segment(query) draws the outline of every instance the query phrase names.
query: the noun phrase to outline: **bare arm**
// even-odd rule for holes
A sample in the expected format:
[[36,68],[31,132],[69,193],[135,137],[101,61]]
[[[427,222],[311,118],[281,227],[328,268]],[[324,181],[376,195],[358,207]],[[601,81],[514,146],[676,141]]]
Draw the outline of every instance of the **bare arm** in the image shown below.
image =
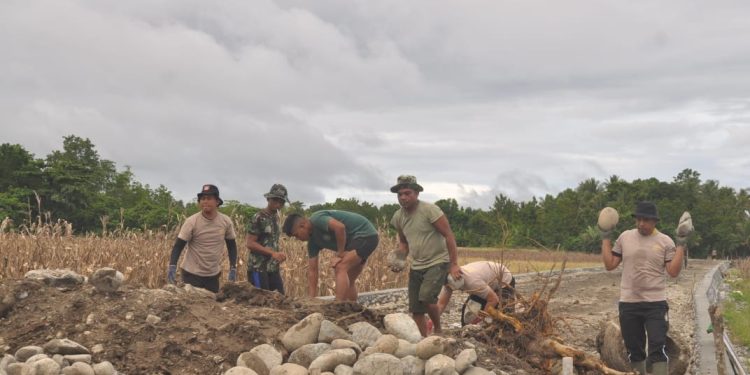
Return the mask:
[[308,258],[308,268],[307,272],[308,280],[308,296],[312,298],[316,297],[318,294],[318,279],[319,275],[318,268],[318,257]]
[[337,248],[336,251],[337,252],[336,256],[343,257],[346,250],[346,242],[347,238],[345,225],[341,222],[335,219],[331,218],[328,223],[329,230],[333,231],[335,235]]
[[604,265],[606,270],[610,271],[614,269],[619,265],[621,261],[621,257],[615,256],[612,251],[612,244],[610,239],[606,238],[602,240],[601,252]]
[[490,290],[487,296],[486,300],[487,302],[484,309],[486,311],[491,307],[496,307],[500,301],[499,302],[499,298],[495,292],[490,287]]
[[398,230],[399,248],[400,251],[404,253],[404,256],[408,255],[409,251],[409,245],[407,241],[405,236],[401,230]]
[[450,268],[450,273],[456,281],[461,278],[461,272],[457,262],[457,247],[454,234],[451,229],[450,225],[446,216],[442,215],[438,220],[433,223],[433,225],[440,234],[445,238],[449,254]]
[[674,278],[678,276],[681,271],[684,255],[686,248],[682,245],[676,246],[676,252],[672,260],[667,262],[665,268],[670,277]]
[[273,249],[266,247],[262,246],[258,241],[258,236],[253,234],[246,234],[246,247],[251,253],[256,253],[270,257],[278,261],[279,262],[283,262],[287,257],[282,253],[273,251]]

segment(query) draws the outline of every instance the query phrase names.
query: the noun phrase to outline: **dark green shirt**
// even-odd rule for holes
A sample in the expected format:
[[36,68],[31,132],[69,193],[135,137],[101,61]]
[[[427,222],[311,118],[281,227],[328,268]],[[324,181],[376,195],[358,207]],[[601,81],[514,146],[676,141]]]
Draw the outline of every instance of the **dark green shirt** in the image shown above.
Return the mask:
[[368,219],[361,215],[351,212],[335,210],[323,210],[313,213],[309,218],[312,224],[313,230],[308,245],[308,256],[311,258],[317,257],[321,249],[337,250],[336,238],[334,232],[329,229],[328,225],[330,220],[334,219],[344,224],[346,233],[346,250],[352,250],[348,248],[349,243],[352,239],[372,236],[377,235],[377,231],[374,226]]

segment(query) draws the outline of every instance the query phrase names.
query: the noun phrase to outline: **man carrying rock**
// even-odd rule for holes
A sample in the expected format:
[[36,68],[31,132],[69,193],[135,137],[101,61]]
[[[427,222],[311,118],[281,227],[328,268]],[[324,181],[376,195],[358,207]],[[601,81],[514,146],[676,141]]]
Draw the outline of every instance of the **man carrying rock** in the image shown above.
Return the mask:
[[313,297],[318,296],[318,288],[319,266],[318,257],[320,250],[325,249],[335,251],[336,255],[332,258],[331,265],[335,273],[335,299],[341,301],[356,301],[358,295],[355,283],[357,278],[361,273],[368,258],[377,247],[379,240],[377,231],[372,223],[362,215],[350,212],[338,210],[322,210],[314,213],[308,218],[298,214],[292,214],[287,217],[283,226],[284,233],[303,241],[308,241],[308,296]]
[[[608,207],[600,212],[598,224],[602,237],[601,249],[604,266],[609,271],[615,269],[621,262],[623,266],[621,281],[619,307],[619,318],[622,335],[632,368],[642,374],[646,374],[646,358],[653,364],[653,375],[668,375],[668,358],[666,354],[666,339],[668,328],[668,305],[666,299],[666,275],[677,277],[681,270],[687,238],[693,231],[692,221],[687,211],[681,218],[676,231],[676,242],[655,228],[659,219],[656,206],[651,202],[638,202],[634,215],[636,228],[625,231],[618,237],[613,247],[611,241],[611,234],[619,218],[616,210]],[[646,340],[648,340],[648,355],[646,355]]]
[[250,252],[249,254],[247,276],[249,282],[258,288],[275,291],[284,294],[284,286],[280,271],[280,264],[286,260],[286,255],[279,249],[279,238],[280,234],[278,213],[288,200],[287,190],[282,184],[274,184],[268,193],[263,194],[267,201],[267,207],[257,212],[247,225],[246,246]]
[[221,273],[223,249],[226,243],[230,265],[228,280],[232,282],[236,281],[237,248],[233,223],[228,216],[219,212],[218,207],[224,202],[219,196],[219,190],[215,185],[205,184],[197,195],[201,211],[187,218],[181,228],[172,250],[168,270],[168,282],[174,284],[176,280],[176,272],[177,264],[183,249],[187,246],[186,256],[182,263],[181,269],[182,279],[185,283],[217,293],[219,289],[219,278]]
[[428,333],[425,315],[427,313],[434,325],[435,333],[441,333],[440,310],[437,304],[439,294],[449,274],[456,280],[461,279],[461,271],[457,263],[457,248],[454,235],[447,218],[439,207],[431,203],[420,201],[418,197],[423,188],[417,182],[415,176],[403,175],[398,177],[397,182],[390,190],[396,194],[401,207],[394,215],[391,222],[398,232],[400,259],[410,255],[412,259],[408,283],[409,309],[422,335],[426,337]]
[[477,261],[461,266],[462,279],[455,280],[448,276],[448,283],[443,287],[438,299],[438,304],[440,315],[445,311],[454,290],[460,290],[470,294],[462,309],[462,325],[472,323],[473,319],[465,320],[467,306],[476,305],[478,310],[471,313],[476,314],[480,308],[486,310],[490,307],[497,308],[501,306],[512,310],[515,284],[515,279],[508,268],[500,263],[488,261]]

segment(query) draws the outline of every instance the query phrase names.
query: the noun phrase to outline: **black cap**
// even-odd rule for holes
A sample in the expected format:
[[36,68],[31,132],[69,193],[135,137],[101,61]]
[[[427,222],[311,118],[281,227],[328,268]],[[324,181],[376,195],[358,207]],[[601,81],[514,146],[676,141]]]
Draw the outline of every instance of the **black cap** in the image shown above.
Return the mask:
[[216,197],[218,201],[218,205],[220,206],[223,204],[223,200],[221,199],[219,194],[219,190],[215,185],[209,184],[205,184],[197,195],[197,196],[200,201],[200,198],[204,195],[212,195]]
[[632,217],[637,218],[646,218],[659,220],[657,209],[654,203],[647,201],[637,202],[636,210],[632,215]]

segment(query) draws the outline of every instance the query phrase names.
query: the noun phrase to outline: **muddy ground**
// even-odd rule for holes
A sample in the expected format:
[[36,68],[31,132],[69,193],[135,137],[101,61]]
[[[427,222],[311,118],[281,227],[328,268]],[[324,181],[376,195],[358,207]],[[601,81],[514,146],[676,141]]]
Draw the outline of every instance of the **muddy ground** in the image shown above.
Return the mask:
[[[121,372],[127,374],[220,374],[234,365],[239,354],[263,343],[270,343],[281,349],[279,337],[289,327],[310,313],[321,312],[329,319],[344,327],[357,321],[368,321],[382,329],[383,309],[373,310],[352,303],[335,303],[317,300],[294,300],[239,284],[225,286],[216,300],[208,296],[175,288],[149,290],[123,286],[119,292],[108,294],[97,293],[89,284],[66,291],[28,280],[8,280],[0,283],[0,348],[10,353],[25,345],[41,345],[53,338],[68,338],[88,347],[101,344],[105,351],[94,355],[94,362],[109,360]],[[601,322],[615,316],[619,289],[619,271],[566,274],[550,305],[551,314],[560,320],[559,333],[565,343],[596,355],[595,339]],[[670,306],[671,330],[690,337],[693,333],[692,290],[705,273],[714,266],[715,262],[691,260],[690,266],[678,279],[669,281],[668,295]],[[480,367],[514,373],[541,373],[501,348],[485,345],[461,334],[460,329],[448,329],[446,333],[477,346]],[[529,279],[518,283],[517,288],[526,296],[540,287],[540,279]],[[157,316],[162,320],[155,324],[147,323],[146,318],[149,314]],[[11,301],[10,295],[25,297]],[[454,313],[444,326],[449,327]]]

